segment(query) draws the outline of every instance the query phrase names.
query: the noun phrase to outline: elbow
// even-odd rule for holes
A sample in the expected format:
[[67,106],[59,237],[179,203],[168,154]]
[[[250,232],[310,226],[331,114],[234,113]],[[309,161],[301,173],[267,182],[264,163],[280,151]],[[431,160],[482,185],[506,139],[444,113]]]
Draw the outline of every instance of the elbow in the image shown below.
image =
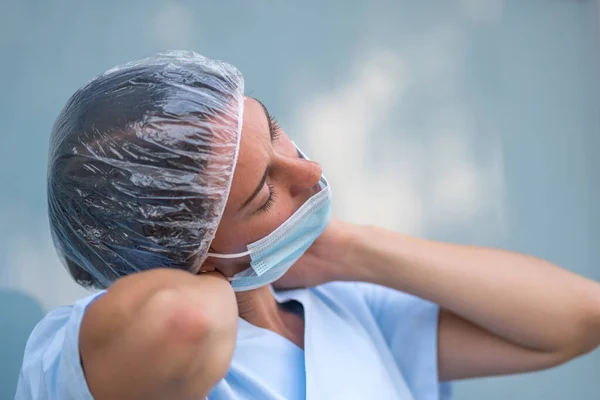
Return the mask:
[[583,321],[581,324],[580,346],[580,355],[588,353],[594,350],[600,346],[600,290],[598,294],[591,303],[591,307],[584,314]]
[[588,307],[582,308],[578,315],[571,324],[570,335],[563,341],[563,345],[559,348],[558,353],[562,355],[562,361],[565,362],[593,351],[600,346],[600,295],[598,298],[590,302]]
[[[168,358],[172,358],[173,352],[178,352],[181,356],[172,371],[175,381],[179,381],[182,376],[194,376],[202,381],[204,386],[209,390],[227,374],[233,354],[237,332],[237,312],[224,313],[222,305],[216,306],[205,301],[197,302],[196,293],[183,293],[171,290],[167,290],[162,293],[156,295],[156,300],[164,316],[160,323],[161,336],[159,341],[164,344],[163,348],[170,353]],[[195,375],[194,371],[202,371],[201,375]],[[195,384],[193,380],[187,383],[193,387]]]
[[178,289],[169,288],[160,290],[153,295],[150,306],[158,321],[157,325],[159,340],[164,343],[187,345],[192,345],[211,348],[217,346],[221,341],[234,342],[237,332],[237,306],[235,302],[235,297],[219,296],[208,297],[196,294],[196,290]]
[[582,314],[583,314],[582,321],[580,324],[581,328],[580,341],[580,354],[585,354],[590,352],[600,346],[600,290],[597,290],[594,297],[589,301],[589,305]]
[[210,334],[214,327],[214,321],[205,313],[201,307],[195,306],[185,299],[181,294],[174,290],[170,289],[162,289],[153,294],[146,305],[156,317],[156,336],[168,343],[183,342],[191,342],[200,340]]

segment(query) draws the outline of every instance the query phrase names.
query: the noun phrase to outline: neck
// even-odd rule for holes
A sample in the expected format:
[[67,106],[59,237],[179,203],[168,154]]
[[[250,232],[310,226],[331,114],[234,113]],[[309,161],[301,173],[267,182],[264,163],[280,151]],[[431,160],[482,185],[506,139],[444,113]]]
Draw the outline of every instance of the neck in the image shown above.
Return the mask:
[[250,323],[254,325],[277,333],[303,348],[304,322],[302,317],[288,310],[277,302],[268,285],[254,290],[236,293],[239,316]]
[[269,287],[265,286],[254,290],[241,292],[236,292],[236,300],[237,300],[239,316],[251,323],[258,326],[265,327],[264,325],[269,325],[276,321],[280,313],[279,306]]

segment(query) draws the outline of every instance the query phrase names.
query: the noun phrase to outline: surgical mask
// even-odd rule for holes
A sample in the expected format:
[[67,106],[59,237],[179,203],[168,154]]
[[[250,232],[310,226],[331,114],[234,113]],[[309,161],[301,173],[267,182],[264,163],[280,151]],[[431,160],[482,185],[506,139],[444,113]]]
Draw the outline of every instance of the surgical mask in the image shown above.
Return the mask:
[[[244,257],[249,255],[251,259],[250,267],[229,278],[234,291],[243,291],[252,290],[272,283],[282,277],[290,268],[305,252],[324,230],[329,221],[332,203],[332,198],[330,188],[326,179],[322,177],[319,183],[321,190],[308,199],[294,214],[275,230],[265,237],[253,243],[247,245],[247,251],[234,254],[207,253],[209,257],[228,259]],[[300,156],[305,159],[307,157],[298,149]]]

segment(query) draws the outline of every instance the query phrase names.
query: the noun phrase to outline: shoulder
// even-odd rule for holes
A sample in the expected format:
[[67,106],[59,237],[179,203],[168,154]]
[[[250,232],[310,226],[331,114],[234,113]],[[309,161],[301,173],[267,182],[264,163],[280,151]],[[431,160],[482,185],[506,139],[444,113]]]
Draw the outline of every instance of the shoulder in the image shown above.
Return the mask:
[[105,292],[97,292],[83,298],[71,305],[59,307],[51,311],[36,325],[27,342],[17,389],[17,399],[45,399],[72,398],[91,399],[82,371],[79,354],[79,329],[87,307]]
[[360,303],[368,305],[372,307],[377,307],[386,302],[393,301],[396,305],[403,304],[407,306],[434,306],[433,304],[410,294],[382,286],[364,282],[332,282],[309,289],[310,291],[320,297],[334,298],[340,301],[352,304]]
[[360,282],[333,282],[310,289],[310,291],[328,307],[337,309],[339,313],[350,315],[354,318],[360,320],[363,324],[376,325],[381,332],[387,335],[413,332],[423,330],[434,330],[437,326],[437,320],[439,308],[436,304],[410,294],[378,285]]
[[336,314],[345,318],[359,321],[362,326],[371,326],[376,323],[374,318],[371,298],[373,297],[373,293],[377,293],[384,288],[371,284],[355,282],[331,282],[309,289],[309,293],[318,301],[312,303],[330,309],[336,312]]
[[382,357],[397,366],[415,398],[450,399],[452,394],[451,385],[438,382],[438,325],[439,306],[433,303],[410,294],[374,284],[353,282],[340,284],[336,282],[316,287],[310,290],[330,308],[337,308],[336,314],[359,322],[380,350],[384,349]]
[[360,284],[356,282],[332,282],[324,284],[309,289],[309,292],[318,298],[328,302],[338,304],[341,306],[354,307],[365,304],[365,297]]
[[85,311],[90,304],[105,292],[98,292],[85,297],[79,300],[72,305],[62,306],[52,310],[36,325],[29,338],[26,346],[23,367],[27,367],[29,363],[36,363],[39,356],[60,350],[60,346],[52,346],[52,344],[63,343],[67,340],[76,338],[69,335],[78,333]]

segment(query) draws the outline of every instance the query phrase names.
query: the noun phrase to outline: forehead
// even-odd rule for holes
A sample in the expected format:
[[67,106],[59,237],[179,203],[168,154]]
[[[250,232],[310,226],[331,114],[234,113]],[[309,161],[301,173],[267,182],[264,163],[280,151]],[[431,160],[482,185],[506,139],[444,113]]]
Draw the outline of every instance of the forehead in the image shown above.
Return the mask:
[[227,204],[225,211],[225,215],[235,212],[246,200],[255,189],[257,185],[260,181],[269,162],[270,156],[270,140],[269,123],[262,105],[256,100],[249,97],[245,97],[244,102],[244,111],[239,153],[232,184]]
[[242,130],[242,135],[241,139],[243,140],[253,133],[256,129],[261,130],[268,126],[268,123],[264,109],[260,102],[253,98],[245,96],[244,99],[244,110]]

